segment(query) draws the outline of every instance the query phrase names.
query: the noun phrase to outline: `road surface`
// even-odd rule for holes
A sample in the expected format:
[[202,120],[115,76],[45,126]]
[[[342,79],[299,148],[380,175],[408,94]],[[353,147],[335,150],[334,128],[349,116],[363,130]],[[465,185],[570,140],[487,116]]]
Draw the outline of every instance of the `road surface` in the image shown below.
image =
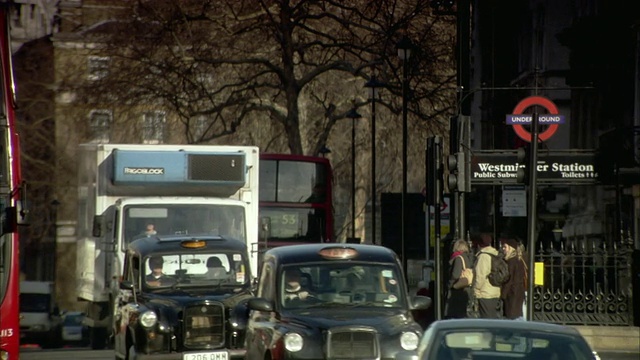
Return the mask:
[[[26,349],[20,352],[20,360],[40,360],[44,359],[49,360],[87,359],[104,360],[114,360],[114,354],[112,350],[91,350],[87,348],[65,348],[61,349],[50,350],[30,349]],[[601,353],[600,356],[602,360],[636,360],[640,359],[640,353]]]

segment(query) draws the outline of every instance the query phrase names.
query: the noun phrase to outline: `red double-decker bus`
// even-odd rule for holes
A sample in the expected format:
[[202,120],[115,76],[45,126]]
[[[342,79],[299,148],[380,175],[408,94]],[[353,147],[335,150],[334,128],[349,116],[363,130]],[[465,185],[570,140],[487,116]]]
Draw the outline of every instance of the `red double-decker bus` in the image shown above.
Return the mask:
[[335,241],[333,228],[334,224],[332,204],[332,168],[327,158],[285,154],[260,154],[260,201],[259,208],[261,229],[260,234],[260,243],[262,249],[285,245],[295,244],[329,242]]
[[0,74],[2,85],[0,124],[0,208],[2,212],[0,226],[0,359],[18,359],[20,342],[19,323],[19,287],[20,275],[18,255],[19,249],[19,241],[17,231],[17,224],[23,220],[26,213],[20,201],[21,189],[21,182],[19,148],[14,111],[15,107],[15,95],[11,59],[11,46],[10,42],[8,8],[6,3],[0,3]]

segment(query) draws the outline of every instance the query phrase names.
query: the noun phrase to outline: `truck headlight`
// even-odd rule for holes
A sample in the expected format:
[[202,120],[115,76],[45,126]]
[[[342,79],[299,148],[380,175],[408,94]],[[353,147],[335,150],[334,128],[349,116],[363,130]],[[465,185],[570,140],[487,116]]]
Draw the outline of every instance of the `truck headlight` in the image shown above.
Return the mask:
[[140,322],[144,327],[149,328],[154,326],[157,322],[157,316],[155,312],[151,311],[145,311],[140,317]]
[[291,332],[284,335],[284,343],[285,349],[291,352],[296,352],[300,351],[303,347],[304,341],[301,335],[297,333]]
[[416,333],[412,332],[403,332],[400,338],[400,343],[402,348],[409,351],[417,349],[419,342],[419,337]]

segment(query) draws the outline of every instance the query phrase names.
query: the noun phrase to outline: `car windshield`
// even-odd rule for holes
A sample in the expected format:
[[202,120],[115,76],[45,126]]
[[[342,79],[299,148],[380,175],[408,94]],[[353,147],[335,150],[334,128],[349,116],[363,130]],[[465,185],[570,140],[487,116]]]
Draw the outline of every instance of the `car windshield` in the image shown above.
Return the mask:
[[199,252],[195,253],[165,254],[152,255],[144,259],[144,282],[149,289],[212,286],[222,287],[227,285],[231,286],[246,285],[249,281],[247,257],[238,252]]
[[82,326],[83,318],[84,316],[81,314],[68,314],[64,316],[63,326]]
[[134,240],[148,236],[159,235],[172,235],[205,234],[224,236],[234,238],[246,243],[246,235],[244,209],[236,205],[213,205],[191,204],[166,204],[162,205],[130,205],[126,207],[124,213],[123,226],[125,238],[128,243]]
[[572,336],[560,334],[538,332],[526,330],[499,329],[455,330],[445,332],[435,338],[436,345],[427,350],[431,354],[425,358],[458,360],[469,359],[492,359],[559,360],[581,360],[594,359],[593,353],[582,339],[578,336]]
[[377,307],[400,308],[406,307],[405,290],[400,271],[395,265],[371,263],[343,262],[327,262],[319,264],[284,267],[280,275],[280,304],[286,309],[320,307]]
[[32,313],[36,312],[50,312],[51,295],[49,294],[20,293],[20,312]]

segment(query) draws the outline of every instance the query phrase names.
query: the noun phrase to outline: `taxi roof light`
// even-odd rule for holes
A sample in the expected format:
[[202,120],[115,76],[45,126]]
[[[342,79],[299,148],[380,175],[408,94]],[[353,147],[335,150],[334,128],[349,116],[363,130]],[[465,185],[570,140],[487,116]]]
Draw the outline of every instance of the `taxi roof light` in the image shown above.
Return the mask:
[[333,260],[339,260],[350,259],[355,258],[358,254],[357,250],[353,248],[347,247],[325,247],[319,251],[320,256],[326,259]]
[[206,246],[206,242],[201,240],[196,239],[193,239],[189,240],[185,240],[181,241],[181,246],[184,248],[194,249],[198,249],[205,248]]

